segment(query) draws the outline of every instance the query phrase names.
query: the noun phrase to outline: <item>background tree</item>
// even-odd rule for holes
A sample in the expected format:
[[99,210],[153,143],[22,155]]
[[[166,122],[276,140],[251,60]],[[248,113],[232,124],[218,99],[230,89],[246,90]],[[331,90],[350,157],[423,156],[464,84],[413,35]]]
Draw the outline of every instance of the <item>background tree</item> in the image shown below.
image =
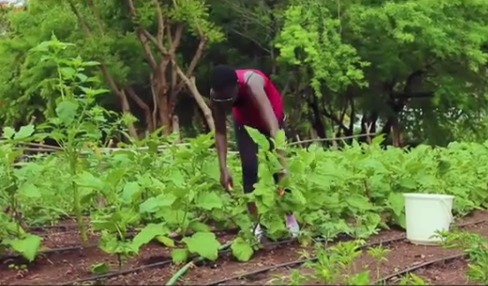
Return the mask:
[[486,76],[487,4],[481,1],[409,0],[390,2],[381,0],[320,2],[305,0],[251,0],[247,1],[187,0],[164,1],[160,0],[89,1],[71,0],[65,2],[30,0],[23,11],[4,11],[1,19],[5,32],[0,39],[0,112],[0,120],[7,125],[23,124],[34,116],[38,122],[52,113],[56,97],[45,80],[56,70],[28,52],[30,48],[50,38],[53,33],[62,41],[75,43],[79,47],[73,53],[102,62],[99,74],[104,86],[110,88],[113,94],[101,98],[100,103],[109,109],[134,115],[139,121],[129,129],[134,138],[163,126],[165,135],[177,130],[184,136],[191,136],[214,129],[208,105],[208,71],[216,64],[226,63],[241,68],[258,68],[269,74],[278,85],[285,99],[290,134],[298,138],[327,137],[380,132],[391,136],[387,142],[397,145],[425,142],[442,145],[456,139],[484,140],[487,104]]

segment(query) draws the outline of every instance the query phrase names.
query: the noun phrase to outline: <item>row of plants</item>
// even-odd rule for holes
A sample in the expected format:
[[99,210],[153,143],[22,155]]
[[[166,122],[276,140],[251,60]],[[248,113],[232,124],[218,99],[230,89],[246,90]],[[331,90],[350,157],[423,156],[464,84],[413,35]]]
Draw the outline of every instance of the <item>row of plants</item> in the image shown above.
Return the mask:
[[[453,143],[446,148],[418,147],[408,151],[396,148],[383,149],[380,145],[382,138],[375,138],[370,145],[354,143],[341,149],[324,149],[317,144],[304,149],[287,146],[282,132],[275,141],[275,145],[288,151],[288,176],[280,183],[281,187],[290,189],[291,193],[280,196],[271,174],[280,167],[275,154],[270,151],[268,141],[255,130],[249,129],[251,136],[260,146],[260,179],[253,194],[243,194],[237,175],[234,191],[225,193],[219,183],[219,169],[216,155],[213,149],[213,135],[207,134],[188,140],[189,145],[178,145],[172,136],[161,138],[156,132],[144,140],[119,145],[124,149],[106,153],[101,149],[112,135],[125,136],[124,127],[132,118],[107,111],[96,104],[96,98],[106,91],[90,89],[90,83],[98,79],[86,77],[85,71],[98,64],[81,58],[67,59],[62,57],[62,52],[71,46],[54,38],[50,41],[42,43],[30,52],[42,55],[41,59],[52,64],[58,71],[59,77],[50,80],[50,87],[58,90],[60,94],[56,109],[57,116],[38,126],[28,125],[16,130],[8,127],[3,129],[4,140],[0,144],[0,185],[2,189],[0,203],[6,211],[0,215],[0,241],[5,250],[21,253],[29,260],[34,260],[42,244],[41,237],[28,233],[24,226],[49,223],[65,215],[76,215],[82,241],[87,242],[87,230],[82,215],[89,214],[92,229],[102,232],[100,246],[105,252],[119,255],[121,264],[126,257],[137,254],[144,245],[155,239],[173,249],[172,255],[174,262],[185,262],[192,253],[214,261],[222,247],[214,231],[237,227],[242,230],[231,246],[234,256],[241,261],[248,261],[259,246],[249,231],[254,222],[246,210],[246,202],[255,201],[260,211],[259,222],[265,225],[270,239],[280,239],[288,236],[284,220],[285,213],[294,212],[302,226],[301,241],[305,244],[310,243],[313,237],[321,236],[331,240],[343,232],[357,238],[366,238],[391,225],[405,226],[404,204],[402,194],[406,192],[443,193],[456,195],[454,211],[461,216],[486,205],[488,195],[486,189],[488,145],[469,143]],[[18,147],[28,142],[41,141],[47,138],[54,139],[63,150],[48,156],[40,156],[20,166],[15,163],[23,152]],[[232,153],[229,159],[230,168],[235,175],[240,174],[240,163]],[[174,232],[184,236],[181,240],[172,239]],[[127,234],[133,230],[138,233],[132,237]]]
[[[303,267],[308,268],[309,272],[302,269],[292,269],[289,276],[280,275],[270,281],[275,285],[305,285],[309,284],[326,285],[330,284],[343,285],[387,285],[388,281],[384,281],[380,276],[381,270],[388,262],[388,255],[392,250],[385,247],[379,246],[362,249],[366,243],[363,239],[347,242],[339,242],[336,246],[324,247],[323,243],[318,243],[315,248],[314,261],[306,262]],[[466,257],[468,268],[466,274],[466,281],[475,285],[486,285],[488,281],[488,239],[478,234],[457,230],[453,230],[449,232],[438,232],[437,237],[441,238],[441,247],[448,249],[457,249],[462,250]],[[401,275],[395,285],[429,285],[425,280],[413,273],[409,273]],[[366,255],[373,259],[374,263],[369,267],[357,263],[359,258]],[[313,255],[304,251],[303,258],[310,259]]]

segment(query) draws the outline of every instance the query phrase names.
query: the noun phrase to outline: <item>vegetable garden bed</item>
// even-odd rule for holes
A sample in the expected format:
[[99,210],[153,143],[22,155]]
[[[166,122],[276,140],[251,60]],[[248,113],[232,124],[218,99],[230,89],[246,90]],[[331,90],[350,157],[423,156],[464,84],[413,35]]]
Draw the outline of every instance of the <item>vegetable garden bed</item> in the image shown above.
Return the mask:
[[[94,88],[97,78],[83,74],[100,63],[76,58],[59,58],[72,44],[61,42],[54,36],[29,51],[33,54],[59,68],[55,86],[62,95],[56,103],[55,114],[39,126],[27,125],[17,129],[4,126],[0,146],[0,225],[0,284],[75,284],[99,282],[103,284],[196,284],[243,283],[235,275],[246,277],[245,283],[262,284],[276,282],[276,275],[287,284],[305,284],[319,281],[324,284],[370,285],[385,275],[426,259],[451,254],[450,260],[462,259],[460,251],[413,246],[403,241],[403,231],[388,230],[375,237],[380,230],[405,227],[405,207],[402,193],[435,193],[455,195],[453,211],[457,217],[464,217],[474,211],[488,207],[488,144],[454,142],[445,148],[433,148],[424,144],[410,150],[381,147],[382,137],[376,137],[368,144],[353,143],[340,149],[325,149],[315,143],[305,149],[288,146],[283,131],[278,132],[273,146],[287,151],[287,175],[277,187],[272,175],[282,168],[267,139],[255,130],[249,129],[250,136],[259,144],[259,180],[252,194],[243,194],[240,179],[240,163],[235,154],[228,154],[228,167],[234,176],[234,190],[224,193],[219,181],[219,168],[212,133],[187,140],[187,145],[175,145],[176,136],[161,136],[159,130],[142,140],[120,145],[118,150],[106,154],[100,151],[109,139],[121,136],[131,118],[105,110],[96,104],[96,97],[108,91]],[[487,285],[488,245],[485,239],[452,233],[448,241],[459,240],[472,265],[469,275],[473,281]],[[24,152],[18,146],[47,139],[57,141],[59,148],[52,154],[17,164]],[[249,216],[246,205],[255,202],[260,212],[259,220],[271,239],[282,242],[266,245],[264,250],[252,239],[251,228],[256,222]],[[295,213],[302,227],[300,244],[291,242],[284,221],[285,213]],[[369,274],[357,270],[368,265],[364,252],[380,261],[388,255],[392,264]],[[49,232],[32,226],[51,225],[65,217],[74,217],[77,225],[49,227]],[[486,234],[486,222],[464,226],[468,231]],[[337,243],[332,249],[323,244],[344,236],[357,240]],[[403,284],[422,284],[418,276],[408,276]],[[356,239],[372,237],[377,240],[366,246]],[[292,273],[283,267],[300,267],[306,261],[311,262]],[[282,196],[278,187],[292,191]],[[305,254],[318,257],[300,261]],[[378,240],[392,249],[379,248]],[[487,213],[477,213],[473,216],[485,217]],[[337,268],[341,263],[349,267]],[[315,275],[303,276],[311,271]],[[240,229],[238,234],[230,230]]]
[[[79,243],[77,234],[57,232],[46,237],[43,246],[51,248],[59,248],[57,252],[52,251],[39,255],[35,262],[29,264],[21,258],[3,258],[0,270],[0,285],[29,284],[71,284],[96,282],[105,285],[135,284],[133,285],[164,284],[183,266],[171,263],[171,249],[157,242],[152,242],[141,249],[139,255],[123,264],[120,270],[98,275],[93,275],[93,266],[105,263],[113,269],[118,269],[118,261],[116,255],[108,255],[95,246],[98,238],[97,234],[90,237],[94,246],[69,250]],[[314,262],[317,267],[326,267],[325,262],[312,258],[318,253],[313,246],[302,246],[296,241],[287,241],[269,244],[268,248],[257,252],[251,260],[245,263],[239,262],[226,252],[221,252],[219,260],[203,262],[192,269],[177,283],[183,285],[241,285],[290,284],[299,282],[295,276],[300,273],[317,279],[311,266],[302,266],[306,262]],[[467,284],[466,276],[467,262],[459,249],[445,249],[441,247],[412,245],[404,240],[404,232],[400,230],[386,230],[368,240],[370,246],[381,244],[383,248],[391,251],[385,257],[389,260],[382,263],[378,269],[378,261],[365,253],[358,256],[354,263],[356,273],[367,269],[371,271],[371,282],[386,277],[389,285],[396,284],[402,279],[392,274],[404,272],[412,272],[425,281],[432,284],[453,285],[462,285]],[[458,221],[457,225],[464,231],[480,234],[488,238],[488,211],[478,211]],[[235,234],[222,234],[218,239],[223,245],[235,238]],[[321,281],[308,280],[303,282],[320,284]],[[418,269],[407,270],[418,266]],[[333,241],[328,247],[334,246]],[[306,259],[305,254],[311,257]],[[429,261],[435,261],[429,265]],[[443,261],[447,257],[447,262]]]

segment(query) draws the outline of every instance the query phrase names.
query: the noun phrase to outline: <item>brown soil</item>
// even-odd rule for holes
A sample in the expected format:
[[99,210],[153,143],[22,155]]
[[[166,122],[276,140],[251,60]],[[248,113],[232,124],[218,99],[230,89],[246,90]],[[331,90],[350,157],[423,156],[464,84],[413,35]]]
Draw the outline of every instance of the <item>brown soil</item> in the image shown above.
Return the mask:
[[418,270],[413,273],[420,277],[427,283],[431,285],[481,285],[468,281],[466,274],[468,268],[468,261],[461,259],[457,259],[450,262],[444,263],[440,263],[432,267],[423,268]]
[[[43,255],[39,257],[24,270],[11,269],[8,265],[17,265],[28,264],[17,259],[3,260],[0,266],[0,285],[15,285],[60,284],[92,276],[89,266],[102,262],[108,263],[113,271],[118,271],[118,262],[115,256],[106,254],[96,247],[86,249]],[[208,262],[201,266],[190,269],[179,284],[184,285],[201,285],[253,271],[301,259],[304,253],[313,255],[314,251],[313,247],[301,247],[297,242],[275,248],[257,252],[251,261],[244,263],[239,263],[229,255],[225,255],[216,262]],[[435,246],[416,246],[405,241],[401,241],[387,246],[391,251],[387,257],[389,261],[380,266],[380,278],[405,268],[438,258],[446,257],[461,252],[457,250],[448,250]],[[436,265],[413,272],[431,284],[444,285],[461,285],[466,284],[466,276],[467,262],[461,259],[442,265]],[[163,267],[154,268],[102,281],[103,285],[119,285],[123,284],[146,285],[165,284],[175,272],[180,269],[182,265],[167,265]],[[170,258],[170,250],[157,243],[151,243],[142,249],[138,257],[130,259],[120,269],[125,270],[166,260]],[[228,281],[225,285],[258,285],[282,283],[290,276],[290,269],[279,268],[246,279]],[[78,233],[71,229],[62,232],[54,227],[44,239],[43,246],[47,248],[56,248],[81,245]],[[372,274],[372,281],[378,279],[376,273],[377,263],[365,253],[356,262],[356,270],[370,269]],[[404,236],[404,232],[397,230],[384,231],[370,239],[369,243]],[[488,221],[477,225],[467,226],[465,230],[481,234],[488,238]],[[461,221],[464,223],[479,221],[487,217],[488,212],[479,211]],[[223,243],[232,239],[233,235],[224,235],[219,239]],[[90,242],[95,243],[99,236],[93,232],[90,236]],[[310,269],[303,267],[297,269],[302,273],[311,273]],[[397,280],[391,279],[387,284],[396,284]]]

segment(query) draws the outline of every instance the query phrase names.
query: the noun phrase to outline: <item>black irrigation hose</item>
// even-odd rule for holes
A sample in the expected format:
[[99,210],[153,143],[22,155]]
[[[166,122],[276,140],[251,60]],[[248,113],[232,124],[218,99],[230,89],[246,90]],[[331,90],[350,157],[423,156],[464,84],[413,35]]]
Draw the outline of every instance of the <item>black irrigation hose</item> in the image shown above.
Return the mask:
[[[76,280],[61,285],[71,285],[91,281],[102,280],[133,273],[148,269],[164,266],[171,263],[171,259],[167,260],[145,265],[131,269],[122,271],[93,276]],[[221,281],[225,282],[240,278],[270,271],[279,268],[302,264],[310,260],[311,259],[304,260],[287,263],[260,270],[223,280]],[[99,247],[98,242],[84,246],[75,246],[51,249],[40,251],[37,255],[46,255],[55,253],[80,250],[88,248]],[[290,243],[295,241],[295,239],[287,239],[285,240],[267,244],[268,247],[278,246]],[[479,221],[460,224],[456,227],[463,227],[482,223],[488,220],[487,218]],[[17,254],[13,254],[0,257],[0,260],[17,259],[22,256]],[[339,236],[337,240],[343,240],[351,237],[343,234]],[[401,238],[397,238],[393,240],[401,240],[405,238],[403,236]],[[229,252],[228,249],[220,253],[223,254]],[[209,285],[217,285],[216,283],[206,284]],[[384,241],[383,243],[388,243],[388,241]],[[217,283],[222,283],[218,281]]]
[[475,225],[485,222],[487,222],[488,220],[488,219],[482,219],[472,222],[468,222],[457,224],[454,226],[460,228],[468,226]]
[[[45,231],[53,229],[63,229],[65,230],[73,228],[77,228],[80,226],[77,224],[69,224],[65,225],[54,225],[36,226],[31,226],[27,228],[27,231]],[[87,226],[88,224],[89,223],[84,224]]]
[[[73,251],[85,249],[89,248],[93,248],[99,246],[98,242],[84,246],[72,246],[68,247],[58,248],[43,250],[38,252],[38,255],[47,255],[55,253]],[[17,254],[10,254],[12,255],[8,255],[0,256],[0,260],[17,259],[21,257],[21,255]],[[466,226],[478,224],[483,222],[488,221],[488,219],[483,219],[478,221],[459,224],[457,227],[464,227]],[[291,240],[286,240],[279,242],[280,243],[285,244],[291,242]],[[53,228],[60,227],[58,228],[62,228],[65,226],[53,226]],[[77,227],[77,225],[73,225],[73,227]],[[271,247],[274,244],[270,244]],[[52,226],[47,226],[50,227]]]
[[59,284],[63,286],[68,285],[77,285],[86,282],[109,279],[115,277],[129,274],[152,268],[160,267],[165,266],[172,263],[172,259],[168,259],[163,261],[134,268],[127,270],[116,272],[99,275],[92,276],[87,278],[84,278],[69,282],[61,284]]
[[[72,251],[81,250],[89,248],[93,248],[99,246],[99,244],[97,243],[92,243],[94,244],[89,244],[85,246],[75,246],[60,248],[49,249],[40,251],[37,254],[37,256],[46,255],[55,253]],[[18,259],[22,257],[22,255],[16,254],[11,254],[7,255],[4,255],[0,257],[0,261],[4,261],[10,259]]]
[[[308,262],[315,262],[319,259],[316,257],[312,258],[294,261],[272,266],[262,269],[253,271],[227,278],[212,282],[204,285],[206,286],[210,286],[225,285],[227,282],[257,275],[258,274],[264,273],[281,268],[288,267],[296,267],[304,264]],[[404,234],[401,237],[385,240],[373,243],[369,243],[359,248],[363,250],[367,248],[388,244],[403,240],[406,238]],[[488,221],[488,219],[482,219],[477,221],[458,224],[456,227],[464,227],[479,224]],[[400,275],[396,273],[393,277]],[[450,258],[445,258],[446,261]],[[433,261],[432,264],[436,262],[437,261]],[[404,274],[409,273],[408,271]],[[415,268],[418,269],[419,267]]]
[[[27,231],[43,231],[53,229],[63,229],[67,230],[73,228],[78,228],[79,226],[78,224],[74,223],[75,224],[59,225],[54,225],[36,226],[32,226],[27,228]],[[469,225],[474,224],[469,222],[470,223],[464,223],[456,226],[461,227],[465,225]],[[89,224],[90,223],[86,223],[87,227]]]
[[[122,271],[115,272],[92,276],[61,284],[62,285],[73,285],[91,281],[96,281],[109,279],[114,277],[121,276],[138,272],[145,270],[164,266],[172,263],[172,259],[167,259],[167,260],[145,265],[138,267]],[[275,247],[295,242],[297,238],[292,238],[266,244],[266,248]],[[336,240],[338,241],[351,239],[351,237],[345,234],[340,234]],[[219,252],[219,256],[220,255],[228,253],[232,250],[230,249],[225,249]],[[198,258],[198,255],[192,255],[189,260]]]
[[[149,269],[165,266],[172,263],[172,259],[167,259],[167,260],[145,265],[138,267],[122,271],[115,272],[92,276],[61,284],[62,285],[74,285],[86,282],[104,280],[133,273],[138,272]],[[267,244],[267,248],[268,247],[278,246],[291,243],[297,239],[287,239],[280,241]],[[225,254],[230,252],[232,250],[229,248],[219,251],[219,255]],[[190,260],[198,258],[198,255],[195,254],[190,257]]]
[[[80,245],[60,248],[57,248],[42,250],[37,253],[37,256],[47,255],[55,253],[73,251],[81,250],[85,249],[98,247],[100,243],[92,243],[94,244],[89,244],[85,246]],[[22,258],[22,254],[17,254],[11,253],[13,254],[1,255],[0,257],[0,261],[3,261],[11,259],[18,259]],[[73,233],[78,232],[77,231],[73,232],[59,232],[47,234],[37,234],[42,237],[46,237],[50,235],[58,234]],[[230,229],[228,230],[218,231],[215,233],[230,233],[237,232],[239,229]],[[183,236],[180,234],[169,235],[170,238],[175,239],[179,239]],[[134,238],[134,233],[129,233],[126,238]]]
[[[138,272],[149,269],[156,268],[168,265],[172,263],[172,259],[167,259],[167,260],[145,265],[127,270],[91,276],[92,277],[83,278],[63,284],[61,285],[72,285],[92,281],[104,280],[119,276],[121,276]],[[317,258],[311,258],[282,264],[244,274],[214,282],[205,285],[218,285],[226,282],[245,277],[252,276],[256,274],[267,272],[278,268],[295,266],[303,264],[309,261],[313,262],[317,260]],[[404,240],[405,236],[403,235],[400,237],[369,244],[363,246],[362,249],[379,245],[392,243],[398,241]],[[293,238],[267,244],[266,247],[274,247],[294,242],[296,239]],[[478,221],[459,224],[457,227],[463,227],[482,223],[488,221],[488,219],[478,220]],[[336,241],[352,239],[351,237],[343,234],[338,237]],[[230,252],[230,248],[220,252],[220,254],[224,254]],[[198,255],[193,255],[190,259],[195,259]]]
[[[316,257],[305,259],[279,264],[269,267],[262,269],[249,272],[240,275],[236,275],[229,278],[226,278],[203,285],[207,286],[225,285],[227,282],[253,276],[281,268],[290,267],[296,267],[304,264],[308,262],[315,262],[319,259]],[[405,240],[405,235],[400,237],[394,238],[366,244],[360,247],[360,249],[364,249],[381,245],[389,244],[395,242]]]
[[61,235],[70,234],[75,234],[79,235],[79,231],[77,230],[67,230],[63,231],[59,231],[48,233],[41,233],[37,234],[34,232],[30,233],[39,236],[43,238],[47,238],[51,236]]
[[376,281],[373,285],[379,285],[391,279],[399,276],[403,276],[407,274],[411,273],[417,270],[431,266],[435,264],[443,262],[447,262],[458,259],[465,258],[469,255],[466,254],[457,254],[446,257],[437,259],[436,259],[422,263],[418,265],[410,267],[389,275],[382,278]]
[[[160,267],[173,263],[171,258],[166,260],[162,261],[145,265],[127,270],[109,273],[98,275],[91,276],[86,278],[77,279],[77,280],[61,284],[62,285],[74,285],[86,282],[104,280],[116,277],[134,273],[149,269]],[[266,244],[266,248],[277,247],[283,245],[292,243],[296,241],[296,238],[291,238],[273,242]],[[345,234],[339,234],[336,241],[346,240],[350,240],[352,238]],[[229,248],[219,251],[219,255],[225,254],[230,252],[232,250]],[[198,258],[198,255],[191,255],[190,260]]]

